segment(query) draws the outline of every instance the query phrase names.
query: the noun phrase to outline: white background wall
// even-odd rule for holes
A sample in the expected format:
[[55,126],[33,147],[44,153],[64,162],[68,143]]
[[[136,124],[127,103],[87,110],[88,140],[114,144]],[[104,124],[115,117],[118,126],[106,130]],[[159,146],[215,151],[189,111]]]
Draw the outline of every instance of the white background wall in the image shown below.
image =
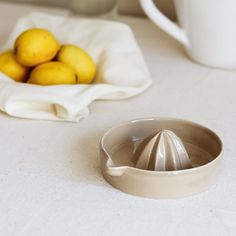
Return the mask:
[[[139,4],[139,1],[137,0],[120,0],[120,11],[123,13],[139,15],[143,15],[143,13]],[[4,1],[11,2],[9,1],[20,3],[25,3],[23,2],[32,3],[46,5],[53,5],[58,6],[67,7],[69,0],[0,0],[0,1]],[[162,10],[163,12],[171,18],[174,18],[174,13],[173,0],[155,0],[157,4]]]

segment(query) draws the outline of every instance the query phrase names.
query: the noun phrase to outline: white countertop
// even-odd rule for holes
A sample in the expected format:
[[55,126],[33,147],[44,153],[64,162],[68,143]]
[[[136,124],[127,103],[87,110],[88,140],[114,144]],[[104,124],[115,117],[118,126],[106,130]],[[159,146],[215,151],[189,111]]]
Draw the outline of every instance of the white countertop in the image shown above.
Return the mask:
[[[235,146],[236,134],[236,71],[227,71],[208,68],[193,63],[186,57],[181,46],[146,19],[123,17],[119,19],[125,22],[131,26],[143,52],[154,81],[153,86],[143,94],[132,99],[119,101],[101,101],[93,103],[90,107],[90,115],[79,123],[53,122],[21,119],[13,118],[1,113],[0,120],[0,236],[27,235],[31,236],[46,235],[68,236],[81,235],[161,235],[166,236],[189,235],[194,236],[205,235],[209,236],[236,235],[236,150]],[[106,183],[101,174],[99,160],[99,142],[103,134],[108,128],[121,122],[137,118],[154,116],[177,117],[191,120],[207,126],[217,132],[223,140],[225,146],[222,173],[217,184],[207,191],[191,197],[173,200],[156,200],[137,197],[120,192]],[[58,13],[64,15],[68,14],[67,10],[59,9],[40,8],[0,3],[0,43],[4,42],[18,18],[28,12],[36,10]]]

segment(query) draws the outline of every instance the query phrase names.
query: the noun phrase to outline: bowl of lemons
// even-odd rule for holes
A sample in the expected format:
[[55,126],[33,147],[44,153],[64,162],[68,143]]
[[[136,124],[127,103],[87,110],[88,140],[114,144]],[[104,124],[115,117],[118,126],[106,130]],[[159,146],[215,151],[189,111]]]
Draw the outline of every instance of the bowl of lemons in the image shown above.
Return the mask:
[[41,85],[77,84],[90,84],[93,82],[96,72],[96,64],[90,55],[82,48],[72,44],[61,45],[53,34],[48,30],[41,28],[31,28],[19,34],[14,43],[14,48],[6,50],[0,54],[0,72],[6,75],[16,81],[19,82]]
[[0,50],[0,110],[11,116],[23,118],[34,119],[69,121],[77,122],[89,114],[89,105],[96,100],[113,100],[126,99],[140,94],[152,84],[152,80],[138,44],[130,27],[122,23],[96,19],[87,19],[68,17],[36,12],[32,12],[18,20],[7,40]]

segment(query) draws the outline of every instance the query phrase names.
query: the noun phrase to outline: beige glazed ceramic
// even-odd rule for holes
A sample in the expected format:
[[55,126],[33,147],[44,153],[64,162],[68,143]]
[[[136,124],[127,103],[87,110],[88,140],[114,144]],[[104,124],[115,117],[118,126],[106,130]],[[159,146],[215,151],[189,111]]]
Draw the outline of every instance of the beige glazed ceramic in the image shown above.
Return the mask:
[[221,140],[214,132],[202,126],[192,122],[169,118],[147,118],[128,122],[112,128],[106,132],[101,141],[101,159],[102,171],[105,179],[112,185],[122,191],[135,195],[153,198],[171,198],[188,196],[205,190],[215,183],[219,174],[223,147]]

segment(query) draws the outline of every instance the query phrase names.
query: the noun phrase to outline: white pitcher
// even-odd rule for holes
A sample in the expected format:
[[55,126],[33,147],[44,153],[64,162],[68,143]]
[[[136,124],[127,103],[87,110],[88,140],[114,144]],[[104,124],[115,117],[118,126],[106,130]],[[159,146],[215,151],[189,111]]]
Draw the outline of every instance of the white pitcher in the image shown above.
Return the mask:
[[153,22],[177,40],[184,46],[189,56],[194,60],[200,63],[210,66],[228,69],[236,69],[236,0],[174,0],[176,10],[179,23],[179,26],[173,22],[160,12],[152,0],[140,0],[142,6],[145,12]]

